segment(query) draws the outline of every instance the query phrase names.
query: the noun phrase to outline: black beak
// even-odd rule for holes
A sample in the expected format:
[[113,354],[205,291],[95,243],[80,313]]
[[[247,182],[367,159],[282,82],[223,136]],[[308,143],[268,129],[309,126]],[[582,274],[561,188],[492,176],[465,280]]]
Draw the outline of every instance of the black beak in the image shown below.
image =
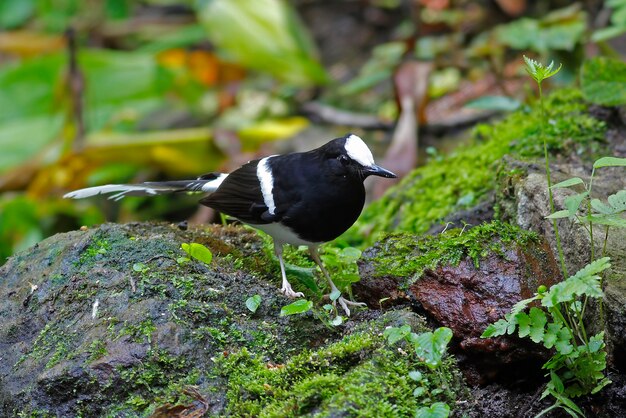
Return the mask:
[[372,175],[377,176],[388,178],[397,178],[397,175],[392,172],[381,167],[376,165],[372,165],[374,166],[366,167],[362,170],[366,176]]

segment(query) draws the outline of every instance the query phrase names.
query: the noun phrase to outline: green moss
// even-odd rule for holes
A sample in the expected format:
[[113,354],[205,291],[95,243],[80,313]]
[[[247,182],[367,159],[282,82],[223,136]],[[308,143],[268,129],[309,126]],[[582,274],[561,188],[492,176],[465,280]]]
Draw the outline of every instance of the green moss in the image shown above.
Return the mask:
[[111,407],[108,411],[107,417],[137,415],[148,416],[157,407],[164,404],[188,403],[191,399],[183,393],[185,386],[197,384],[201,374],[197,369],[191,367],[186,358],[174,356],[162,349],[151,349],[144,360],[131,367],[118,367],[119,377],[123,381],[126,393],[122,394],[123,399],[119,405]]
[[100,255],[106,254],[112,248],[110,243],[106,239],[102,237],[94,237],[90,246],[81,254],[79,259],[76,264],[77,266],[91,263]]
[[118,336],[130,336],[133,342],[142,343],[146,343],[151,344],[152,340],[152,335],[157,329],[153,321],[149,318],[142,321],[138,324],[133,324],[125,322],[119,332]]
[[54,414],[46,410],[41,409],[37,409],[29,412],[21,412],[17,413],[17,417],[22,418],[56,418],[58,414]]
[[[345,337],[341,340],[317,350],[305,350],[290,359],[283,365],[274,364],[243,349],[218,360],[217,365],[223,378],[227,380],[227,416],[292,417],[305,415],[332,416],[340,411],[357,416],[372,416],[383,417],[412,416],[415,409],[420,403],[429,403],[433,400],[412,396],[416,385],[408,376],[410,371],[418,370],[427,375],[429,371],[410,350],[404,351],[387,345],[380,331],[375,327]],[[450,358],[440,372],[450,390],[442,392],[438,400],[453,402],[459,387],[460,378]]]
[[457,265],[464,257],[470,257],[478,268],[480,259],[491,253],[503,254],[504,249],[514,244],[522,247],[531,242],[538,242],[539,238],[535,233],[523,230],[516,226],[498,221],[491,221],[464,231],[456,228],[434,236],[419,236],[403,233],[389,235],[376,245],[377,252],[374,261],[378,273],[382,275],[407,276],[420,275],[426,269],[432,269],[440,265]]
[[106,344],[101,340],[97,339],[98,340],[93,340],[88,349],[89,357],[87,358],[87,362],[90,363],[99,359],[103,357],[107,354]]
[[61,361],[72,357],[76,353],[73,353],[74,333],[63,332],[57,325],[50,322],[40,331],[29,352],[20,357],[20,358],[14,366],[15,368],[28,359],[39,361],[40,360],[47,359],[45,367],[50,368],[57,364]]
[[[499,123],[479,125],[474,132],[474,143],[459,149],[445,158],[431,162],[411,173],[379,200],[366,208],[356,225],[340,239],[351,245],[367,246],[377,240],[383,233],[404,231],[421,234],[454,211],[471,207],[496,188],[496,174],[497,163],[506,153],[518,158],[534,159],[542,156],[543,141],[540,137],[540,112],[537,106],[512,113]],[[578,90],[558,90],[546,99],[546,109],[549,125],[546,134],[549,150],[552,154],[571,153],[591,155],[600,151],[606,128],[605,123],[595,119],[588,114],[588,107]]]

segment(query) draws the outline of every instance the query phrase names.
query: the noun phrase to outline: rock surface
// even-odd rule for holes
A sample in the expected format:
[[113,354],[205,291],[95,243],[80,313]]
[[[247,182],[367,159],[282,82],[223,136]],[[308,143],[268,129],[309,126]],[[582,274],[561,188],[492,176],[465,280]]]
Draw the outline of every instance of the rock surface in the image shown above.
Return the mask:
[[[525,229],[535,231],[546,238],[555,254],[557,250],[554,229],[551,220],[545,218],[550,212],[546,178],[543,167],[533,163],[517,161],[506,157],[499,171],[511,174],[500,177],[500,191],[496,204],[502,209],[501,218],[514,223]],[[596,224],[594,230],[595,258],[600,257],[605,247],[606,256],[610,257],[612,266],[605,278],[603,285],[605,294],[602,319],[605,324],[607,345],[611,362],[622,371],[626,371],[626,363],[623,359],[626,352],[626,251],[626,229],[611,227],[607,237],[605,227]],[[591,261],[591,241],[588,232],[582,224],[566,219],[559,219],[558,224],[565,262],[570,276]],[[598,198],[606,202],[607,197],[621,190],[626,190],[626,176],[624,167],[598,168],[594,174],[592,198]],[[553,184],[576,176],[588,183],[590,179],[592,163],[587,163],[574,156],[559,159],[551,165]],[[626,158],[626,133],[621,124],[621,129],[612,129],[606,134],[610,139],[610,156]],[[565,198],[583,190],[579,188],[554,188],[555,211],[566,209]],[[591,312],[599,319],[600,313],[597,308]],[[597,322],[596,318],[589,322]]]
[[[540,364],[533,368],[516,368],[520,362],[537,362],[547,356],[545,349],[514,337],[483,339],[479,337],[489,325],[506,315],[516,302],[532,296],[540,285],[551,286],[559,281],[560,273],[546,241],[525,236],[523,231],[495,223],[480,226],[468,231],[453,230],[434,237],[422,238],[414,236],[389,237],[365,252],[360,268],[362,280],[353,287],[357,298],[366,300],[375,307],[385,294],[388,298],[382,304],[392,304],[410,300],[417,310],[439,325],[452,328],[457,346],[456,354],[462,357],[470,384],[492,379],[506,369],[507,379],[523,378],[525,373],[536,372]],[[414,264],[416,268],[407,270],[403,276],[394,276],[385,270],[385,264],[393,257],[406,260],[407,264]],[[434,252],[443,259],[458,255],[459,263],[433,262]],[[459,234],[470,234],[466,242],[456,245]],[[482,250],[475,259],[470,254],[474,245]],[[427,267],[418,260],[430,263]],[[487,233],[476,233],[483,228]]]
[[[415,313],[362,311],[340,328],[332,327],[311,313],[279,317],[281,307],[293,302],[279,293],[276,265],[265,256],[267,248],[256,234],[245,228],[215,226],[184,231],[167,224],[125,224],[109,224],[96,228],[56,235],[11,258],[0,270],[0,416],[18,416],[169,416],[174,412],[191,416],[293,416],[316,412],[328,416],[342,416],[347,408],[369,416],[385,416],[388,407],[410,416],[420,400],[412,395],[416,383],[407,378],[409,371],[422,368],[415,353],[388,346],[382,334],[384,327],[411,323],[416,331],[425,327]],[[213,251],[212,264],[182,259],[181,243],[200,242]],[[451,359],[440,372],[448,378],[450,389],[438,398],[451,403],[462,384]],[[255,314],[246,309],[246,297],[259,294],[262,302]]]

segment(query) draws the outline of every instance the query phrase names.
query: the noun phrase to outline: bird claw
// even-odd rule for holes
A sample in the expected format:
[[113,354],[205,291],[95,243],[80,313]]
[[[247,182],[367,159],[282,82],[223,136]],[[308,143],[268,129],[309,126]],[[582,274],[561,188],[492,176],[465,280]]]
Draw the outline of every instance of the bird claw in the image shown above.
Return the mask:
[[296,292],[292,289],[290,285],[286,284],[288,285],[283,285],[280,290],[284,295],[290,298],[293,298],[304,297],[304,294],[301,292]]
[[348,317],[350,316],[350,310],[348,306],[353,306],[364,307],[368,306],[364,303],[360,302],[354,302],[346,299],[341,296],[336,300],[332,302],[334,307],[338,301],[340,305],[341,306]]

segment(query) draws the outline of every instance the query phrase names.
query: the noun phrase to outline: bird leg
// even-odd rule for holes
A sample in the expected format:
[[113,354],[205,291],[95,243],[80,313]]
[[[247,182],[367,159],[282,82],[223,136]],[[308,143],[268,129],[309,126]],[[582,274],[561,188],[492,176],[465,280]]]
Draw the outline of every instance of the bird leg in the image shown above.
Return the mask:
[[282,286],[280,290],[284,294],[288,297],[293,298],[302,297],[305,295],[301,292],[295,292],[292,288],[289,282],[288,282],[285,270],[283,258],[282,256],[283,244],[281,244],[274,242],[274,249],[280,265],[282,278]]
[[[331,286],[331,293],[340,291],[338,289],[332,280],[329,274],[323,265],[319,256],[318,247],[316,246],[309,246],[309,251],[312,258],[319,267]],[[346,299],[341,296],[335,301],[332,302],[335,306],[337,301],[345,312],[347,316],[350,316],[350,310],[348,306],[367,306],[365,303],[355,302]]]

